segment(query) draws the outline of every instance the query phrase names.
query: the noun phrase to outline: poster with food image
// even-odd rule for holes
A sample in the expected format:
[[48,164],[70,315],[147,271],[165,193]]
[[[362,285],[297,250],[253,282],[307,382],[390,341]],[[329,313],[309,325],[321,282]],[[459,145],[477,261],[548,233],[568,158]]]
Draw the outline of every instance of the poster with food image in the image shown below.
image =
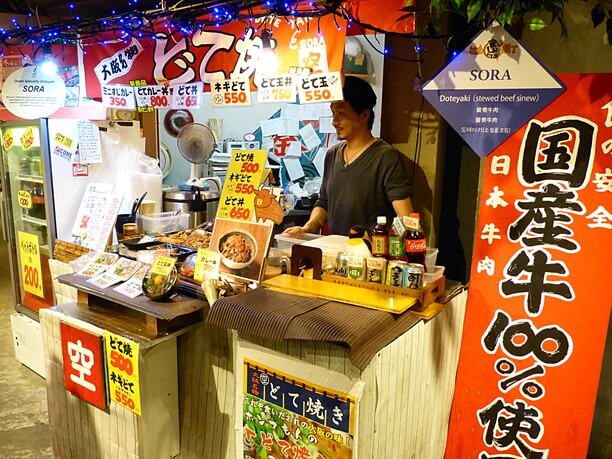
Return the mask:
[[272,235],[273,226],[259,223],[216,218],[210,245],[210,249],[220,253],[220,274],[236,280],[259,282],[263,276],[264,260],[267,254]]
[[241,457],[248,458],[273,457],[277,458],[348,459],[359,457],[357,449],[356,416],[364,386],[363,381],[356,381],[343,374],[280,354],[247,341],[240,340],[237,347],[235,368],[237,384],[236,392],[238,412],[236,418],[237,426],[236,439],[242,450]]
[[142,290],[142,282],[146,274],[151,267],[147,265],[143,265],[139,269],[130,279],[114,288],[113,290],[123,295],[133,299],[139,296],[143,293]]

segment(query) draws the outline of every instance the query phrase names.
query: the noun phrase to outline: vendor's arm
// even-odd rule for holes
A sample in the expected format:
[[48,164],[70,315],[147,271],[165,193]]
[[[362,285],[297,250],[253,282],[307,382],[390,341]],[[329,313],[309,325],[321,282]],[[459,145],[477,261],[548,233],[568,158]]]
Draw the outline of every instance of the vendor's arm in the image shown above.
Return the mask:
[[406,198],[392,201],[392,205],[397,216],[402,217],[407,216],[414,211],[412,203],[410,196]]
[[300,234],[307,233],[318,233],[323,226],[327,220],[327,212],[323,207],[315,206],[312,211],[309,219],[307,223],[303,226],[297,226],[291,227],[285,230],[282,234],[288,235],[292,237],[299,237]]

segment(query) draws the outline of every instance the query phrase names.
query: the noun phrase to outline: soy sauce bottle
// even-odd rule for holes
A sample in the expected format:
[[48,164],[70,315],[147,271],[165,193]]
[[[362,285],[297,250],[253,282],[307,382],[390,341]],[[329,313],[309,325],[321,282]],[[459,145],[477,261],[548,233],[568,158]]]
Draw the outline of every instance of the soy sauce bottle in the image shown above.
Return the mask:
[[387,221],[386,216],[377,216],[377,225],[373,228],[371,237],[372,243],[372,255],[375,257],[387,257],[389,252],[389,231],[386,225]]
[[406,230],[404,238],[407,261],[410,263],[417,263],[423,265],[423,269],[426,270],[425,260],[426,258],[426,240],[425,235],[420,225],[420,217],[419,213],[411,213],[408,218],[404,218],[404,222],[406,226]]

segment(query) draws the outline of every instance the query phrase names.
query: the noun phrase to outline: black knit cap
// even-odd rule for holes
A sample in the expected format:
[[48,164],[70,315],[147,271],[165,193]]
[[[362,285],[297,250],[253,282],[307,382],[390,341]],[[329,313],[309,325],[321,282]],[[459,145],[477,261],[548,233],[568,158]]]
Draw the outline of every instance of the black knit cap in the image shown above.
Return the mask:
[[370,84],[361,78],[353,76],[346,76],[344,81],[343,92],[344,100],[350,104],[357,113],[363,112],[366,109],[373,109],[376,103],[377,98],[375,93]]

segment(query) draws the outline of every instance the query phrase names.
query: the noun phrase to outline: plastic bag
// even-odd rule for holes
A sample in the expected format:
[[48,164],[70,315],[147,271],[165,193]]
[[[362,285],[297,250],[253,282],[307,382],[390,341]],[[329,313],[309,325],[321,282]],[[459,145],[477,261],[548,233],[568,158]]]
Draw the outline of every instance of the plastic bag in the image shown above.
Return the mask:
[[133,149],[128,145],[124,145],[121,157],[117,163],[117,167],[115,179],[115,193],[123,196],[123,200],[119,212],[121,214],[130,213],[134,200],[138,198],[147,192],[147,199],[155,201],[155,213],[162,212],[162,189],[163,173],[156,158],[152,158],[148,156],[143,152]]

